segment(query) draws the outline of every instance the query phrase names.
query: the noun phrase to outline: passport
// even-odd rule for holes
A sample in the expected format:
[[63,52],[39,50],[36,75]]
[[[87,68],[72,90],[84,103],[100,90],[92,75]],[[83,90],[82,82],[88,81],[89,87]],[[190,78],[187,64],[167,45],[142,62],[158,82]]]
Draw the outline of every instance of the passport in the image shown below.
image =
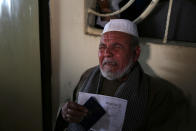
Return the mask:
[[102,116],[106,113],[104,109],[98,102],[95,97],[90,97],[87,101],[83,106],[84,106],[88,109],[88,113],[87,114],[80,123],[86,130],[89,130]]

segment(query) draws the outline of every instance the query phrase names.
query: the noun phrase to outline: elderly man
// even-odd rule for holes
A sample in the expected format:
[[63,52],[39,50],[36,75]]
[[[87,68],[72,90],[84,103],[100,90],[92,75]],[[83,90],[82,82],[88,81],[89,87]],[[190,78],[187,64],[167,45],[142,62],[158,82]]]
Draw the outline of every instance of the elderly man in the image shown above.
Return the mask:
[[99,50],[98,54],[99,60],[99,66],[94,67],[87,70],[82,76],[74,92],[74,102],[70,101],[64,104],[59,113],[56,123],[55,131],[60,131],[66,128],[71,131],[80,131],[85,130],[78,123],[87,115],[88,111],[85,107],[75,102],[77,98],[79,92],[84,92],[116,97],[124,99],[128,101],[123,125],[122,130],[125,131],[145,131],[143,130],[152,131],[164,131],[168,130],[177,131],[184,128],[184,124],[186,124],[186,115],[185,113],[188,106],[187,105],[186,100],[182,92],[168,83],[162,80],[153,78],[144,73],[140,65],[137,61],[140,54],[140,49],[138,39],[139,39],[136,26],[131,21],[122,19],[114,19],[109,21],[105,27],[102,34],[99,46]]

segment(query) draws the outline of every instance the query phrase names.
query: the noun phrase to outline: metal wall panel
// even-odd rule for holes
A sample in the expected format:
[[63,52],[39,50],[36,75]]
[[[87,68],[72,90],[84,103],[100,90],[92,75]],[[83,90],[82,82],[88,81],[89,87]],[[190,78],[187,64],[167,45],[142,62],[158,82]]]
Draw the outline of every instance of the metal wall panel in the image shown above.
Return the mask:
[[0,0],[0,106],[1,104],[0,113],[1,114],[0,121],[0,131],[42,131],[42,116],[41,93],[41,86],[40,63],[39,34],[38,0]]

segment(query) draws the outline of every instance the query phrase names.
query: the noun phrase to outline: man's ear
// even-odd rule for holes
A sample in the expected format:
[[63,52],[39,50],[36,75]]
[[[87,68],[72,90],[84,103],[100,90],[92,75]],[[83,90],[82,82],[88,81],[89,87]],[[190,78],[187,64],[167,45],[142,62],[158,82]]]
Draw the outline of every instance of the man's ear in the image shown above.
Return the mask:
[[136,62],[137,61],[140,55],[141,50],[139,45],[135,47],[133,61]]

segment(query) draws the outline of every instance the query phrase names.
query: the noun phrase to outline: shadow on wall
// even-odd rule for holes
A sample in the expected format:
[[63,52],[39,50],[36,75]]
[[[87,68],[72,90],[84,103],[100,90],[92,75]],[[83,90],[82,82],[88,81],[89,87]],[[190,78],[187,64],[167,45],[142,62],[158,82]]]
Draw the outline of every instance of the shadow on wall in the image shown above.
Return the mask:
[[139,61],[141,65],[144,70],[144,72],[152,76],[157,76],[157,75],[153,69],[149,66],[148,61],[150,58],[150,49],[149,45],[145,44],[140,44],[141,49],[141,53],[139,59]]
[[[140,44],[141,49],[141,53],[139,61],[145,72],[146,73],[152,76],[156,77],[160,77],[167,81],[168,82],[173,84],[185,94],[188,102],[187,107],[187,116],[189,126],[185,129],[181,129],[180,131],[183,130],[192,131],[196,130],[196,124],[195,126],[196,116],[195,89],[195,85],[194,78],[195,74],[195,70],[194,68],[195,62],[193,61],[194,57],[194,52],[196,48],[194,47],[180,46],[165,45],[163,46],[159,44],[147,44],[141,43],[143,44]],[[166,68],[170,70],[165,70]]]

